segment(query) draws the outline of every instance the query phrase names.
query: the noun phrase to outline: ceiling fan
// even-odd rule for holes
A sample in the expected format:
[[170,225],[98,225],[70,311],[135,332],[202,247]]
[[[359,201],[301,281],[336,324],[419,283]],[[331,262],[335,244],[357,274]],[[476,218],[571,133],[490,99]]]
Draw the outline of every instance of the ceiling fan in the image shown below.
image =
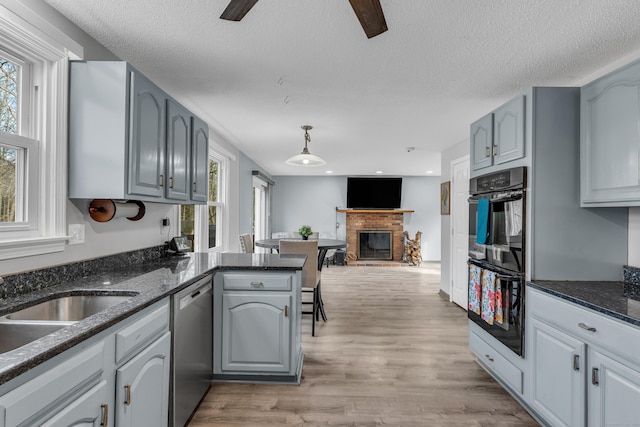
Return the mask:
[[[388,30],[382,9],[379,0],[349,0],[352,7],[368,38],[374,37]],[[259,0],[231,0],[220,17],[225,20],[236,21],[240,21]]]

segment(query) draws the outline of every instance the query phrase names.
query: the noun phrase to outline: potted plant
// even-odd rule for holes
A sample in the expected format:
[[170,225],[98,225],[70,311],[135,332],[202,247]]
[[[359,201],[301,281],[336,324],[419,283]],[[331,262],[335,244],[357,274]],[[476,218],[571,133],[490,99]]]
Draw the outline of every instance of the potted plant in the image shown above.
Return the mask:
[[312,234],[312,230],[310,226],[306,225],[304,225],[299,228],[298,232],[302,237],[303,240],[308,240],[308,237]]

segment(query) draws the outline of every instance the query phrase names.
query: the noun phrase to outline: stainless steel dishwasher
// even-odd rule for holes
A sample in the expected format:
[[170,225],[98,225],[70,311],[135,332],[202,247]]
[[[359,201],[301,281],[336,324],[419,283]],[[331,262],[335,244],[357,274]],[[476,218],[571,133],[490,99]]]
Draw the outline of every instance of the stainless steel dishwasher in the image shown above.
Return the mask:
[[173,296],[172,305],[173,310],[172,331],[172,358],[173,362],[172,383],[172,394],[173,398],[172,413],[173,427],[183,427],[187,422],[210,386],[213,373],[213,308],[212,277],[209,276],[196,282]]

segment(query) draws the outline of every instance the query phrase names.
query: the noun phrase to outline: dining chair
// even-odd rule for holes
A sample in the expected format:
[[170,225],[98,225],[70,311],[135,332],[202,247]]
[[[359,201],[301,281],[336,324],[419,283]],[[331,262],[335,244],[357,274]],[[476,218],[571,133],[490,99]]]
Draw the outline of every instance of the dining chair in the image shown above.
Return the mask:
[[241,250],[244,253],[254,253],[253,243],[251,235],[247,233],[243,234],[239,234],[239,238]]
[[319,297],[321,278],[321,273],[318,269],[317,257],[318,251],[318,240],[281,240],[279,243],[279,254],[303,254],[308,256],[303,266],[302,273],[302,292],[313,292],[313,299],[311,302],[303,301],[302,304],[312,304],[312,312],[302,312],[302,314],[312,314],[312,336],[315,336],[315,322],[319,319],[320,296]]
[[[334,249],[330,249],[326,251],[325,260],[325,264],[328,269],[328,267],[330,262],[334,264],[335,264],[335,254],[336,250]],[[332,233],[320,232],[319,234],[319,238],[328,239],[336,239],[336,234]]]

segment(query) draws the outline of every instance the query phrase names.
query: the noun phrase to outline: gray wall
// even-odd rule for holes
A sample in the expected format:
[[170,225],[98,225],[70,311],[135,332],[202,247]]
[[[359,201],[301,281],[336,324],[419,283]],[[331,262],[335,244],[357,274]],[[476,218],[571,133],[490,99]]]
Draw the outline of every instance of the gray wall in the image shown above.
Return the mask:
[[[335,233],[338,238],[345,238],[345,214],[336,212],[337,207],[342,208],[346,206],[347,177],[323,176],[275,176],[274,180],[276,184],[274,188],[272,224],[272,231],[295,231],[302,225],[310,225],[314,231],[331,233]],[[405,229],[412,239],[417,231],[422,231],[422,256],[424,260],[435,261],[440,260],[441,255],[440,250],[439,187],[440,179],[436,177],[403,177],[402,209],[414,210],[414,213],[405,214]]]
[[[450,255],[451,247],[451,226],[450,215],[443,215],[440,217],[441,231],[441,283],[440,287],[442,292],[449,294],[451,281],[450,273],[451,265]],[[470,145],[469,139],[457,144],[449,149],[442,152],[441,161],[441,182],[451,181],[451,162],[456,159],[469,155]]]

